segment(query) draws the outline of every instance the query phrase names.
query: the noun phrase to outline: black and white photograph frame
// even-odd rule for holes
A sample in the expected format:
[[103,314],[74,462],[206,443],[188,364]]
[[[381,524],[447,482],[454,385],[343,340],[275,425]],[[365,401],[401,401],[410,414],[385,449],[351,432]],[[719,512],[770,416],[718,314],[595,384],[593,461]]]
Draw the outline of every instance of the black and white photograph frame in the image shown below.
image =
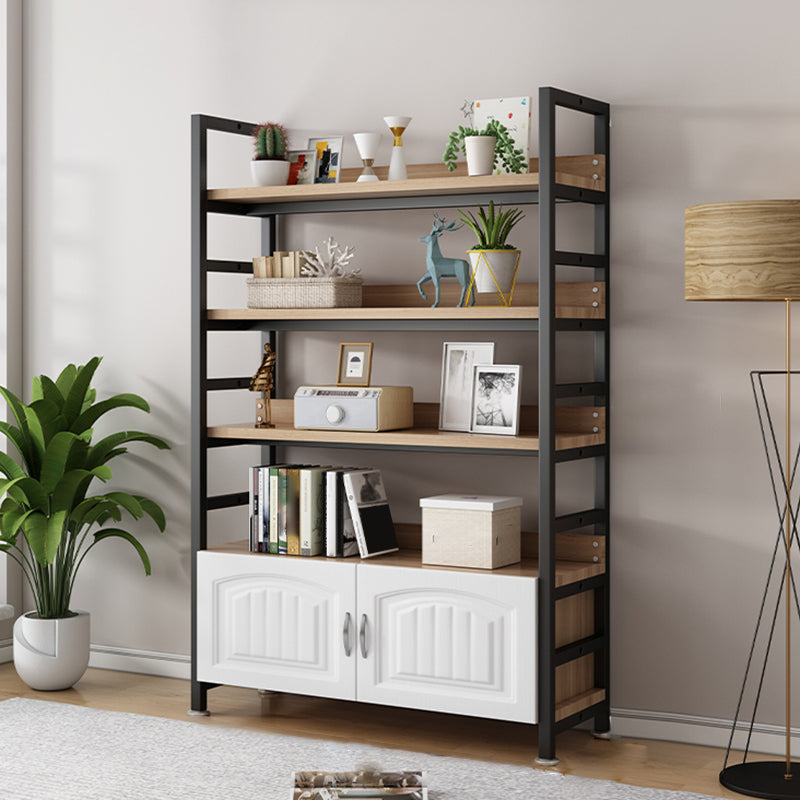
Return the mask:
[[370,381],[373,345],[370,341],[366,343],[340,343],[337,377],[337,386],[370,386]]
[[313,183],[317,184],[330,183],[339,183],[342,163],[343,136],[322,136],[308,139],[307,149],[316,151],[316,158]]
[[521,365],[476,365],[473,370],[472,402],[470,420],[470,432],[509,435],[517,435],[519,430]]
[[469,432],[470,428],[474,365],[491,365],[494,360],[494,342],[443,342],[440,400],[439,429],[444,430]]

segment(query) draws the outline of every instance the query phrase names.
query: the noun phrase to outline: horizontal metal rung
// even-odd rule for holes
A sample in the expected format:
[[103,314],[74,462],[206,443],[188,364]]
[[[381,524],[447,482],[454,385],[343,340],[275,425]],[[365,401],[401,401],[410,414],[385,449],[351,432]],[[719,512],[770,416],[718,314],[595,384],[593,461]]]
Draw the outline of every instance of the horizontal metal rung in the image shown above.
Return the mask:
[[606,395],[607,387],[605,382],[586,382],[584,383],[556,384],[554,393],[556,398],[591,397],[601,397]]
[[601,191],[570,186],[562,184],[556,184],[555,189],[555,198],[575,202],[581,202],[593,204],[602,204],[606,202],[606,193]]
[[602,509],[593,509],[562,516],[556,517],[554,528],[556,532],[564,532],[587,526],[601,523],[605,521],[606,512]]
[[562,719],[555,723],[555,732],[557,733],[571,728],[579,723],[592,718],[607,708],[607,700],[603,700]]
[[236,378],[224,378],[206,379],[206,391],[230,390],[239,389],[249,389],[252,377],[238,377]]
[[214,496],[207,498],[207,506],[208,510],[215,510],[245,505],[249,503],[249,492],[240,492]]
[[555,599],[560,599],[591,590],[603,587],[607,584],[607,574],[602,574],[590,578],[584,579],[558,587],[554,591],[554,595]]
[[253,269],[252,261],[238,261],[216,260],[206,260],[206,271],[217,273],[251,273]]
[[556,649],[554,663],[558,666],[573,661],[584,656],[595,652],[603,648],[607,645],[607,637],[602,634],[598,634]]
[[576,460],[599,457],[606,455],[607,451],[606,445],[596,445],[572,449],[555,451],[555,461],[559,463]]
[[595,254],[561,251],[556,251],[554,261],[556,264],[564,266],[580,266],[594,268],[606,268],[607,264],[607,256],[600,254]]

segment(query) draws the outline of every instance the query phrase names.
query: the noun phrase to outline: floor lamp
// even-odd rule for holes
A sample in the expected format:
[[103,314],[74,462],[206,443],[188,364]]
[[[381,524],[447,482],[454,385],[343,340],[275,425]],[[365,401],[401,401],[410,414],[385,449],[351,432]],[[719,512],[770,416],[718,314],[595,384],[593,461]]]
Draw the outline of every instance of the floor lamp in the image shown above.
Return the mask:
[[[797,534],[797,508],[792,499],[792,486],[797,466],[797,456],[792,460],[791,418],[791,302],[800,297],[800,200],[767,200],[763,201],[718,203],[688,207],[685,213],[685,291],[687,300],[720,301],[781,301],[786,307],[785,370],[777,373],[785,377],[785,447],[781,458],[781,445],[776,436],[766,394],[761,392],[766,407],[761,407],[757,391],[756,399],[780,523],[772,561],[779,568],[770,570],[764,595],[766,601],[773,573],[778,581],[777,596],[761,673],[762,684],[771,643],[782,627],[776,623],[783,605],[786,656],[785,673],[785,760],[747,761],[761,687],[759,683],[742,764],[728,765],[728,760],[751,667],[759,629],[765,619],[768,625],[770,610],[763,600],[760,612],[720,782],[733,791],[752,796],[780,800],[800,797],[800,763],[791,759],[791,644],[793,611],[800,611],[792,569],[792,548],[800,546]],[[765,373],[760,371],[754,379],[754,389]]]

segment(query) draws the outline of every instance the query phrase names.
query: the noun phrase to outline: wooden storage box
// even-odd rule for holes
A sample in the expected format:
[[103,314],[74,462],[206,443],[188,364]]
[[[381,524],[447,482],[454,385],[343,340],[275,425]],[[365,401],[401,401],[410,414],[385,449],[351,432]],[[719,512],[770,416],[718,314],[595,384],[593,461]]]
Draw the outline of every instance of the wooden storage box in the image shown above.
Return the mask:
[[521,515],[522,497],[462,495],[448,494],[419,499],[422,510],[422,564],[488,569],[493,569],[519,562],[521,558]]
[[247,278],[247,308],[315,308],[360,307],[362,303],[362,278],[304,278]]

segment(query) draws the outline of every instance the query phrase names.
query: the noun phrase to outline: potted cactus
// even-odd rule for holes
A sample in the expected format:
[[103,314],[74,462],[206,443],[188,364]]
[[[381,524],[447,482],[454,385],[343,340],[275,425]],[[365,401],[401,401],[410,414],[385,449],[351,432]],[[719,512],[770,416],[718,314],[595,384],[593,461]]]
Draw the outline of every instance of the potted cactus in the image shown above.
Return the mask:
[[288,135],[285,128],[281,124],[268,122],[257,126],[253,132],[254,146],[255,151],[251,167],[254,183],[259,186],[286,185],[290,168],[290,164],[287,159]]
[[454,171],[457,166],[456,160],[461,149],[466,154],[468,175],[491,175],[500,160],[510,173],[521,173],[527,167],[521,149],[516,148],[508,128],[497,120],[490,120],[482,130],[460,126],[457,130],[450,133],[447,147],[443,155],[443,159],[449,171]]

